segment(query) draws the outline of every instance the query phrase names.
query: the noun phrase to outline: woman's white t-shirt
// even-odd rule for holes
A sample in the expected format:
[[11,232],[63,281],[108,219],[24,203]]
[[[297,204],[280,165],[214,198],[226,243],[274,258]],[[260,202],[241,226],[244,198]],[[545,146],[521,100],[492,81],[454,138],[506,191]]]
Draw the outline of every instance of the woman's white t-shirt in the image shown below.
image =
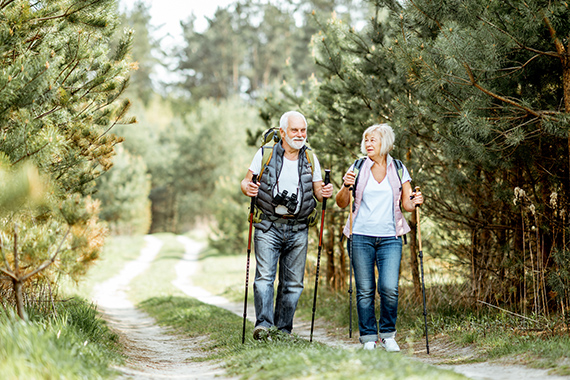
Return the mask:
[[[300,199],[299,188],[298,160],[290,160],[284,157],[283,158],[283,165],[277,182],[273,187],[273,196],[286,190],[289,193],[286,195],[296,194]],[[254,174],[260,174],[262,163],[262,149],[259,149],[255,155],[249,168]],[[313,163],[314,167],[313,174],[313,182],[323,181],[319,162],[315,154],[313,154]],[[282,205],[276,207],[276,213],[283,215],[288,214],[287,208]],[[299,203],[295,212],[298,212],[301,204]]]
[[[387,175],[379,184],[371,173],[370,173],[354,223],[353,228],[353,233],[361,235],[379,237],[387,237],[396,236],[394,211],[393,202],[393,191]],[[402,183],[412,180],[404,165],[402,176]]]

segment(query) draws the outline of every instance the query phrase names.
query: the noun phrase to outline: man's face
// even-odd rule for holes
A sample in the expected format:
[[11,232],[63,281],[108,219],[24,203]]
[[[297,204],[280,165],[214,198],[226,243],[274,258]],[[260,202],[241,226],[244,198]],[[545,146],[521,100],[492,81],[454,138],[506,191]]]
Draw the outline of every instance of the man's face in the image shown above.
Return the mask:
[[280,129],[280,133],[283,140],[292,148],[298,150],[302,148],[305,145],[307,136],[307,127],[304,121],[301,117],[295,116],[291,116],[288,121],[288,128],[286,132]]

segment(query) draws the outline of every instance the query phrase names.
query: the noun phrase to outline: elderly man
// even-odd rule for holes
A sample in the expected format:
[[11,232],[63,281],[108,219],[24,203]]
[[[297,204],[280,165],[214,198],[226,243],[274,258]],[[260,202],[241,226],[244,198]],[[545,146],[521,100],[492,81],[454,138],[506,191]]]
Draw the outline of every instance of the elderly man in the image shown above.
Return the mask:
[[[254,339],[260,339],[268,336],[268,329],[273,326],[285,333],[290,334],[293,326],[293,318],[299,298],[303,290],[303,281],[308,242],[308,217],[316,207],[315,197],[320,203],[325,198],[331,198],[333,191],[332,184],[323,185],[320,165],[316,157],[305,144],[307,136],[307,123],[305,118],[300,112],[290,111],[282,115],[280,122],[280,133],[281,139],[273,148],[273,153],[265,168],[262,168],[263,149],[257,152],[241,185],[242,192],[249,197],[256,197],[256,206],[259,217],[255,224],[254,243],[256,259],[256,271],[254,283],[254,299],[256,315],[256,321],[253,335]],[[274,309],[274,283],[279,263],[279,283]],[[262,173],[259,183],[252,182],[254,174]],[[309,158],[312,154],[312,168]]]

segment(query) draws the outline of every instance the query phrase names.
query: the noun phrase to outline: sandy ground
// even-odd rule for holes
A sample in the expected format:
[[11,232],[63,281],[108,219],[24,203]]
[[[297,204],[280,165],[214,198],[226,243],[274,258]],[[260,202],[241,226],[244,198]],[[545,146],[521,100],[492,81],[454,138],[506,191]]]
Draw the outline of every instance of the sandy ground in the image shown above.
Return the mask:
[[118,275],[95,287],[94,299],[103,315],[110,325],[120,336],[127,349],[126,353],[129,358],[125,367],[118,368],[122,373],[121,379],[208,379],[221,378],[228,379],[218,363],[196,362],[191,360],[200,357],[200,339],[188,339],[169,334],[166,330],[156,324],[154,320],[145,313],[136,309],[126,296],[130,281],[143,272],[149,267],[162,246],[162,242],[155,237],[146,236],[147,244],[137,259],[128,263]]
[[[119,368],[124,379],[236,379],[226,375],[220,363],[196,362],[192,360],[200,357],[200,339],[187,339],[171,335],[165,330],[157,325],[151,317],[136,309],[126,296],[130,281],[147,269],[161,248],[162,243],[158,238],[146,236],[147,244],[137,259],[127,264],[120,274],[97,286],[95,290],[94,300],[113,329],[118,332],[126,346],[129,359],[126,366]],[[438,365],[451,357],[463,357],[472,355],[468,350],[443,345],[432,337],[430,341],[430,355],[425,354],[425,342],[414,343],[412,348],[402,344],[403,351],[408,352],[414,360],[418,360],[456,371],[476,380],[544,380],[570,379],[570,377],[550,376],[546,370],[531,369],[517,365],[500,365],[485,363],[458,365]],[[192,274],[198,269],[198,254],[204,246],[188,238],[180,236],[179,240],[185,247],[185,255],[176,266],[177,277],[171,282],[186,294],[203,302],[221,307],[243,317],[243,304],[230,303],[227,299],[212,294],[201,288],[194,286],[192,282]],[[320,327],[317,319],[312,340],[333,346],[356,349],[360,348],[357,337],[358,331],[353,333],[353,339],[333,337]],[[296,319],[293,332],[309,340],[310,334],[310,323]],[[247,312],[247,318],[252,321],[256,320],[252,305]],[[253,280],[250,272],[250,295]]]

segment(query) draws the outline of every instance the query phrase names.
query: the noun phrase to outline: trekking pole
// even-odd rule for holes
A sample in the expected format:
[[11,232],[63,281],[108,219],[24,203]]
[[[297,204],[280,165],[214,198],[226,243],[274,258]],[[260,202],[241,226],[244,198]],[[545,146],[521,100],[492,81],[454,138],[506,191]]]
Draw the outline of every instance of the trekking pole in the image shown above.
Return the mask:
[[[312,317],[310,335],[310,342],[312,342],[314,325],[315,314],[316,308],[317,292],[319,276],[320,261],[322,245],[322,239],[323,235],[326,205],[327,198],[324,198],[323,200],[321,221],[319,239],[318,253],[316,271],[315,286],[313,304],[312,313]],[[330,169],[325,169],[325,180],[324,182],[325,186],[329,184],[330,180]]]
[[[423,255],[421,235],[420,220],[420,209],[419,205],[416,205],[417,229],[418,233],[419,253],[421,273],[422,288],[423,302],[423,312],[425,328],[426,348],[427,354],[429,354],[429,344],[428,333],[427,318],[426,297],[424,277],[423,260]],[[419,192],[420,191],[420,187],[416,186],[414,191]]]
[[[255,202],[256,197],[251,197],[250,209],[249,218],[249,232],[248,236],[247,259],[246,269],[245,292],[244,302],[243,323],[242,340],[242,344],[244,344],[245,340],[246,323],[247,313],[248,283],[249,281],[250,254],[251,250],[252,231],[253,221],[253,217]],[[253,174],[252,182],[257,182],[257,174]]]
[[352,195],[353,185],[349,189],[349,200],[350,198],[349,206],[350,210],[349,211],[350,219],[349,223],[350,233],[348,250],[349,262],[349,291],[348,289],[349,297],[349,338],[352,338],[352,310],[353,306],[352,299],[352,295],[353,291],[352,286],[352,277],[353,273],[352,262],[352,252],[353,246],[352,242],[353,238],[352,234],[353,214],[353,202]]

